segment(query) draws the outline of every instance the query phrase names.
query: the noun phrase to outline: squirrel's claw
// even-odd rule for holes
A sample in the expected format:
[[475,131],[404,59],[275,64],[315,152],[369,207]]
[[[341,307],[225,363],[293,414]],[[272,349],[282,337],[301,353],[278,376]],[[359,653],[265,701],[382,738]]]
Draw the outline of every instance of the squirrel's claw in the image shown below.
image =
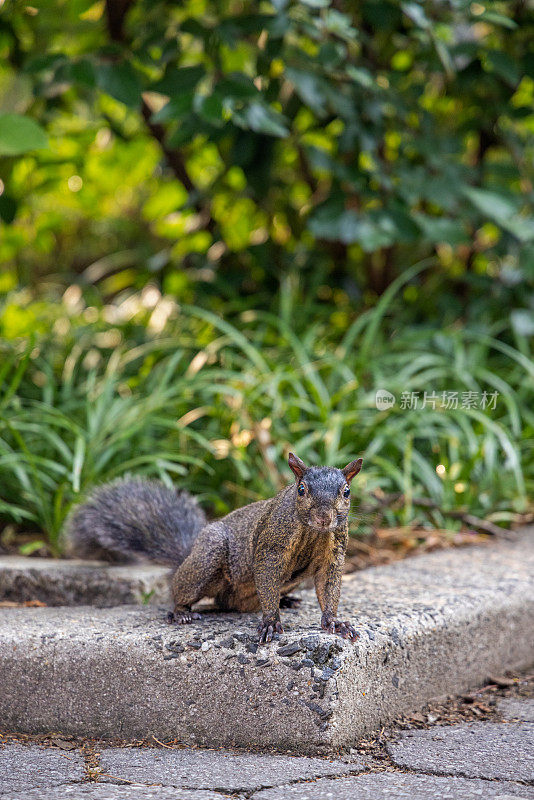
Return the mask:
[[350,639],[354,641],[360,636],[355,629],[348,621],[344,621],[340,622],[336,620],[336,628],[335,632],[344,638]]
[[189,609],[181,609],[179,610],[175,610],[175,612],[168,612],[167,617],[167,623],[170,624],[174,623],[179,624],[189,624],[196,620],[201,620],[201,616],[198,612],[193,612]]
[[280,620],[264,620],[258,625],[259,643],[267,643],[272,641],[274,635],[283,633],[283,628]]
[[350,639],[354,641],[360,636],[349,621],[343,621],[329,616],[323,615],[321,622],[321,627],[326,631],[330,633],[339,635],[343,638]]

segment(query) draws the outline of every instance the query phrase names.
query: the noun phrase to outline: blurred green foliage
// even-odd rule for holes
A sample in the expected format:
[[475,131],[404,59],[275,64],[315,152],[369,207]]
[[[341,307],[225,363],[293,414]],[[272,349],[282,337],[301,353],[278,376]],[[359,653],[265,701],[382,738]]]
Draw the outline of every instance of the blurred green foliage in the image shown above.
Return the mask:
[[[291,444],[304,460],[340,464],[364,452],[367,463],[359,484],[366,490],[403,491],[406,501],[402,511],[387,512],[387,521],[455,526],[445,511],[464,507],[505,524],[527,506],[534,479],[533,357],[534,311],[534,55],[534,10],[528,2],[405,1],[252,0],[44,0],[36,6],[8,0],[0,8],[0,410],[0,516],[27,528],[42,528],[54,548],[67,509],[93,484],[132,470],[185,484],[216,514],[271,493],[288,478],[282,462]],[[496,408],[400,408],[402,392],[499,392]],[[416,493],[435,499],[444,511],[417,511],[410,502]],[[396,406],[378,412],[374,394],[383,388],[397,395]]]
[[[57,547],[58,535],[69,507],[94,485],[126,473],[147,474],[188,488],[216,515],[275,492],[291,478],[284,459],[292,448],[308,463],[343,464],[363,453],[366,463],[354,491],[357,498],[372,491],[405,493],[403,508],[385,515],[388,522],[455,528],[458,524],[446,511],[464,509],[507,526],[526,507],[534,485],[534,461],[532,457],[534,360],[528,339],[512,334],[514,347],[491,334],[469,329],[397,326],[399,294],[405,282],[430,265],[422,263],[391,285],[376,307],[359,316],[341,335],[332,329],[326,314],[311,304],[301,310],[297,286],[288,282],[271,312],[246,309],[229,320],[199,306],[179,306],[152,287],[112,305],[86,307],[78,287],[68,289],[62,303],[31,310],[53,332],[13,342],[4,350],[0,384],[0,514],[6,519],[47,532],[51,547]],[[396,405],[377,411],[376,391],[385,388],[396,396]],[[411,502],[415,496],[431,497],[441,510],[420,512]],[[461,401],[452,410],[441,403],[441,392],[457,390]],[[419,392],[418,409],[407,410],[402,403],[403,392]],[[499,393],[494,407],[482,408],[482,392]],[[475,406],[462,403],[463,392],[478,394]],[[425,392],[435,394],[439,402],[423,402]],[[361,525],[356,505],[354,522]]]
[[156,275],[168,294],[191,301],[200,293],[216,306],[222,294],[265,292],[264,305],[282,273],[296,267],[305,274],[304,289],[317,295],[323,285],[344,289],[354,303],[368,306],[409,263],[434,252],[447,283],[434,299],[436,314],[479,316],[482,307],[499,314],[504,302],[531,309],[534,268],[534,218],[529,210],[533,192],[534,9],[527,2],[405,2],[381,0],[342,4],[325,0],[256,2],[241,0],[169,2],[165,0],[46,0],[34,8],[13,0],[0,10],[0,112],[26,114],[46,129],[50,144],[24,157],[2,157],[0,262],[15,265],[15,272],[0,277],[0,285],[32,283],[43,277],[54,284],[78,276],[107,295]]

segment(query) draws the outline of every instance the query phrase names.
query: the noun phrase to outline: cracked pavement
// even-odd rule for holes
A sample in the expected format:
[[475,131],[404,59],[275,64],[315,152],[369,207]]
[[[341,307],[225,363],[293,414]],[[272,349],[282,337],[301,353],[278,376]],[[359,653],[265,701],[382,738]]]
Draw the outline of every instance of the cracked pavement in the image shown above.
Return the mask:
[[510,800],[514,798],[534,798],[534,724],[532,720],[533,698],[521,696],[498,700],[495,716],[485,721],[472,721],[422,728],[394,729],[388,734],[380,759],[376,753],[364,754],[355,749],[337,758],[324,758],[200,749],[169,746],[152,747],[75,744],[64,742],[64,748],[6,740],[0,748],[0,795],[3,800],[57,800],[70,797],[83,800],[219,800],[224,796],[239,800],[413,800]]

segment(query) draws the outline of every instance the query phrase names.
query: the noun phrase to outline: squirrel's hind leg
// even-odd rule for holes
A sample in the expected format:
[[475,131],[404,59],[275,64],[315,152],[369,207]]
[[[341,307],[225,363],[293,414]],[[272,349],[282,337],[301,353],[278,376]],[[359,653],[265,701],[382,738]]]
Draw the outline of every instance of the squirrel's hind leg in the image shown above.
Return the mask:
[[288,609],[294,609],[299,608],[302,602],[302,599],[296,596],[288,594],[282,594],[280,600],[279,608]]
[[174,603],[174,612],[169,617],[169,622],[176,622],[180,624],[187,624],[196,619],[200,619],[202,615],[191,611],[191,606],[203,597],[214,597],[219,591],[224,578],[225,568],[227,560],[227,548],[224,527],[219,523],[213,523],[202,529],[194,543],[191,552],[180,566],[176,570],[172,578],[171,586]]

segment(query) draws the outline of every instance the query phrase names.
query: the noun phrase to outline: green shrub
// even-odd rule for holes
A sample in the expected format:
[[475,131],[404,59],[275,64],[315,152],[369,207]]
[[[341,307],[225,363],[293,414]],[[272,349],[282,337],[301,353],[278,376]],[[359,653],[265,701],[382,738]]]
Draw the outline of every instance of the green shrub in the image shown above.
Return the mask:
[[[81,309],[69,317],[60,306],[49,311],[63,322],[30,341],[19,338],[7,347],[0,381],[0,514],[32,530],[42,529],[54,549],[65,514],[93,485],[127,473],[150,475],[189,488],[216,516],[248,501],[269,496],[291,477],[284,463],[289,449],[294,449],[305,462],[341,465],[362,454],[366,464],[357,485],[365,497],[371,491],[405,493],[404,507],[386,514],[389,523],[406,523],[417,519],[436,526],[458,526],[447,517],[446,510],[465,508],[506,525],[516,512],[525,509],[534,478],[532,394],[534,363],[527,340],[510,331],[400,324],[398,315],[388,316],[403,283],[424,266],[420,264],[392,285],[375,308],[360,316],[340,336],[319,307],[302,315],[287,291],[272,313],[249,309],[224,318],[199,307],[178,307],[165,297],[149,312],[136,297],[138,310],[128,322],[105,323],[103,311]],[[499,393],[495,408],[442,408],[441,393],[445,391]],[[425,391],[437,393],[438,403],[414,410],[401,408],[403,393],[420,392],[420,404]],[[396,395],[396,405],[380,412],[374,398],[380,388]],[[150,323],[163,302],[163,313],[170,316],[163,332],[153,336]],[[435,500],[444,512],[415,509],[411,500],[419,495]]]

